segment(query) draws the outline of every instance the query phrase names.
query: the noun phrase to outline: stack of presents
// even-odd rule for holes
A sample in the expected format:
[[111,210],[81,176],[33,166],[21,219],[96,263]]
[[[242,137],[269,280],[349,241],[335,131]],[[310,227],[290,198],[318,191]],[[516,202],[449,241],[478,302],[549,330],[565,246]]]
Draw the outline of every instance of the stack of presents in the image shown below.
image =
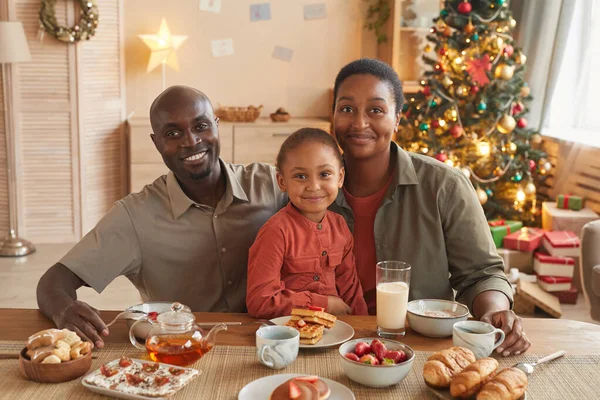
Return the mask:
[[580,196],[560,195],[556,202],[544,202],[542,210],[542,229],[526,227],[519,221],[497,220],[489,221],[490,229],[499,254],[504,260],[507,275],[515,290],[515,312],[522,314],[532,314],[536,306],[556,317],[561,317],[560,304],[576,304],[581,285],[579,273],[580,245],[580,238],[583,227],[586,223],[600,218],[594,211],[583,207],[583,200]]

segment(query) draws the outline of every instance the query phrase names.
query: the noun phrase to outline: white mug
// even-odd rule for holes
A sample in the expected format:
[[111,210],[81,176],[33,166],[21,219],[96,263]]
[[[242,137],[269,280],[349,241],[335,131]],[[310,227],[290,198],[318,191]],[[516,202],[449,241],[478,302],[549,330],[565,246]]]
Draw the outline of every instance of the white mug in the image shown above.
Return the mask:
[[490,356],[495,349],[502,344],[505,338],[505,333],[501,330],[487,323],[479,321],[461,321],[453,324],[453,342],[454,346],[464,347],[472,351],[477,359],[484,358]]
[[256,331],[256,339],[257,355],[260,362],[267,367],[274,369],[283,369],[295,361],[297,357],[299,349],[299,332],[295,328],[284,326],[263,326]]

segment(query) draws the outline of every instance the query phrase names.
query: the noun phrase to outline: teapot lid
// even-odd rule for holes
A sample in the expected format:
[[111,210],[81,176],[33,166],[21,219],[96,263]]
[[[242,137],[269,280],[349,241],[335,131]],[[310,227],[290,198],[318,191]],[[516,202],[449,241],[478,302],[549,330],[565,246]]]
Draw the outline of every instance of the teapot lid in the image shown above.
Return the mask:
[[186,307],[182,304],[178,302],[174,302],[171,307],[171,311],[160,313],[157,317],[157,321],[164,324],[171,325],[180,325],[192,323],[195,321],[195,316],[191,313],[186,311]]

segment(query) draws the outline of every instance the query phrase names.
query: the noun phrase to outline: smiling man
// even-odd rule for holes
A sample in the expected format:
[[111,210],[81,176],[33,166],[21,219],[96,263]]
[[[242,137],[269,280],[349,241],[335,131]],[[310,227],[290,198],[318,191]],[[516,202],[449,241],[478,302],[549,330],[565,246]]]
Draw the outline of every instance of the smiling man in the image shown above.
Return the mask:
[[108,335],[108,330],[95,309],[77,299],[76,290],[85,284],[100,293],[118,276],[124,275],[137,287],[144,301],[178,301],[191,307],[192,311],[245,312],[245,300],[248,252],[260,227],[288,201],[277,187],[274,167],[262,164],[252,164],[247,167],[225,163],[219,156],[220,148],[218,122],[209,99],[199,90],[182,86],[175,86],[167,89],[151,105],[150,116],[153,133],[151,138],[170,171],[139,192],[119,200],[103,219],[62,259],[45,273],[38,285],[37,293],[39,309],[59,327],[73,330],[102,347],[101,335]]

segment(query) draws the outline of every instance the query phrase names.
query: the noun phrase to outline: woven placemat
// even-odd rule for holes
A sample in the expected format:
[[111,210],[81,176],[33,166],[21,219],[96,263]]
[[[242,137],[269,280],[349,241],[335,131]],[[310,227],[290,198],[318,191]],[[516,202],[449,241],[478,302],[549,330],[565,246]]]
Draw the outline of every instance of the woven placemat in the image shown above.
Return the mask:
[[[413,368],[405,380],[393,387],[382,389],[369,388],[351,381],[343,374],[337,349],[321,350],[302,350],[296,362],[284,370],[274,371],[258,364],[254,347],[217,346],[212,352],[192,366],[203,371],[200,377],[195,380],[175,396],[176,400],[207,399],[236,399],[239,391],[247,384],[262,377],[282,373],[296,373],[317,375],[337,381],[351,389],[357,399],[381,400],[386,399],[435,399],[424,384],[421,373],[425,360],[432,353],[424,352],[417,352]],[[543,399],[600,399],[600,355],[578,356],[568,355],[560,359],[539,367],[529,381],[528,400]],[[18,360],[0,360],[0,399],[95,399],[103,397],[86,390],[80,383],[80,379],[60,384],[40,384],[27,381],[18,373]],[[107,362],[125,355],[135,358],[145,358],[144,354],[125,344],[107,344],[106,348],[93,352],[97,358],[93,360],[92,371]],[[505,368],[521,361],[532,362],[545,355],[528,354],[523,356],[504,358],[499,358],[500,365]],[[4,353],[13,352],[17,353],[24,346],[23,342],[0,342],[0,352]],[[269,398],[266,392],[265,399]]]

